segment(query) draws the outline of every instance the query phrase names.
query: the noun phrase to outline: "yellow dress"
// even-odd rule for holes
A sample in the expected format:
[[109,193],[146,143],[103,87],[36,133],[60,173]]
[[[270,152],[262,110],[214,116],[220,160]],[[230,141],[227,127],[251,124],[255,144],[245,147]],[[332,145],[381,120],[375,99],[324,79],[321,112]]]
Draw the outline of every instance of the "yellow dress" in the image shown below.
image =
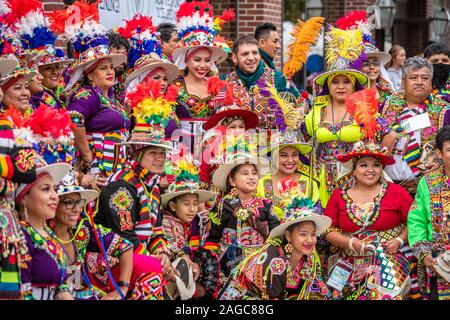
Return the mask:
[[[274,194],[274,188],[272,179],[272,175],[267,174],[259,179],[257,189],[257,196],[263,197],[271,200],[273,205],[272,208],[273,213],[280,219],[284,219],[283,209],[280,202],[282,200]],[[304,197],[310,197],[315,206],[317,202],[320,202],[320,197],[319,192],[318,183],[315,178],[310,184],[309,173],[309,167],[300,163],[298,173],[300,174],[299,183],[299,188]],[[310,195],[310,186],[312,186],[312,192]]]

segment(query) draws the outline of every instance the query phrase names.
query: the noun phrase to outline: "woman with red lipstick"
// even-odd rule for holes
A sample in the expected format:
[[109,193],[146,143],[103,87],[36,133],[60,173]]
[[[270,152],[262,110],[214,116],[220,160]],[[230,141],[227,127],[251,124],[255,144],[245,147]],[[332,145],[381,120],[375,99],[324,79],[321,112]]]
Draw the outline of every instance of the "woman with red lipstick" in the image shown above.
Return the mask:
[[[133,254],[133,244],[111,231],[96,224],[82,212],[86,204],[97,198],[98,192],[94,190],[86,190],[82,187],[76,185],[74,173],[69,172],[57,187],[57,192],[60,200],[56,212],[55,218],[50,224],[54,233],[60,242],[68,262],[68,269],[69,281],[74,290],[73,295],[76,300],[118,300],[127,298],[145,300],[154,298],[153,293],[162,291],[162,285],[144,281],[148,277],[157,277],[156,271],[161,273],[161,268],[158,260],[150,257],[140,256]],[[108,263],[115,282],[114,284],[106,271],[104,254],[106,254]]]
[[318,184],[318,180],[310,180],[310,168],[300,160],[307,161],[304,154],[308,154],[312,150],[312,146],[304,142],[299,131],[290,130],[283,133],[277,132],[271,136],[271,143],[269,147],[261,151],[260,154],[264,154],[271,153],[272,167],[272,172],[261,177],[258,183],[257,195],[265,197],[271,200],[273,204],[273,212],[277,215],[279,219],[283,219],[283,209],[281,206],[282,194],[285,189],[294,186],[303,197],[310,197],[317,208],[321,210]]
[[241,300],[245,299],[270,300],[280,299],[287,300],[326,300],[331,298],[331,294],[322,278],[320,260],[315,248],[317,237],[329,227],[331,222],[330,218],[320,215],[313,209],[311,199],[294,198],[285,199],[289,205],[284,206],[284,218],[279,225],[270,232],[270,236],[262,247],[253,254],[240,262],[236,269],[232,272],[220,297],[221,300]]
[[[354,40],[363,36],[361,30],[343,30],[336,28],[331,28],[326,37],[329,41],[327,53],[328,70],[314,79],[315,84],[322,88],[315,99],[313,109],[306,115],[305,122],[307,134],[319,144],[316,153],[315,169],[321,177],[321,187],[325,189],[326,193],[322,199],[322,206],[325,207],[332,191],[338,187],[337,178],[340,166],[337,157],[350,151],[354,143],[361,140],[361,128],[352,115],[346,110],[346,98],[357,91],[363,90],[369,81],[366,75],[354,68],[364,56],[362,42]],[[395,142],[396,136],[383,119],[378,118],[376,128],[378,141],[391,148]],[[358,56],[347,54],[350,52],[357,52]]]
[[343,169],[340,175],[350,175],[350,181],[334,191],[324,212],[333,221],[324,238],[332,244],[330,251],[335,254],[329,257],[328,263],[329,277],[333,278],[334,267],[344,264],[348,266],[349,276],[343,287],[334,289],[333,296],[338,299],[342,298],[379,300],[384,299],[419,298],[416,271],[417,262],[408,245],[408,231],[406,227],[408,211],[413,199],[402,187],[393,183],[384,171],[382,167],[395,163],[394,159],[389,155],[386,147],[382,147],[374,141],[361,141],[354,144],[354,150],[338,158],[343,164]]
[[[214,106],[213,102],[214,96],[209,93],[207,82],[208,78],[218,73],[217,64],[226,60],[227,52],[215,42],[215,38],[220,30],[222,24],[234,14],[227,18],[214,16],[213,7],[208,1],[196,1],[192,2],[185,2],[181,4],[177,13],[178,35],[180,41],[173,53],[173,59],[177,67],[184,72],[173,83],[180,88],[178,93],[176,113],[181,122],[182,134],[187,137],[182,141],[192,154],[198,149],[196,145],[201,143],[201,136],[203,132],[202,125],[207,118],[213,114]],[[221,21],[216,25],[214,21]]]
[[55,190],[55,183],[59,182],[70,169],[68,164],[60,163],[42,166],[42,161],[37,170],[37,179],[32,184],[21,184],[18,188],[16,194],[16,203],[19,207],[19,212],[26,217],[26,221],[21,222],[27,245],[29,256],[23,259],[24,265],[21,269],[21,278],[23,294],[23,298],[27,300],[74,300],[68,282],[67,268],[68,264],[61,245],[52,231],[47,225],[47,219],[54,219],[59,200]]
[[78,57],[74,65],[73,73],[65,88],[66,92],[72,89],[77,82],[81,82],[81,86],[72,93],[67,108],[76,127],[74,131],[75,137],[75,144],[79,153],[77,166],[79,171],[89,174],[92,188],[102,187],[107,178],[112,172],[116,164],[119,169],[125,160],[125,148],[120,146],[115,150],[114,145],[126,141],[128,137],[130,123],[128,114],[123,106],[113,98],[113,88],[115,81],[115,68],[126,62],[126,56],[122,54],[110,54],[109,40],[103,28],[98,21],[98,17],[92,17],[92,12],[98,12],[97,3],[86,6],[84,2],[74,2],[75,6],[79,7],[82,18],[73,25],[70,19],[71,12],[69,8],[60,12],[55,12],[53,25],[61,25],[59,29],[64,30],[64,35],[72,44]]

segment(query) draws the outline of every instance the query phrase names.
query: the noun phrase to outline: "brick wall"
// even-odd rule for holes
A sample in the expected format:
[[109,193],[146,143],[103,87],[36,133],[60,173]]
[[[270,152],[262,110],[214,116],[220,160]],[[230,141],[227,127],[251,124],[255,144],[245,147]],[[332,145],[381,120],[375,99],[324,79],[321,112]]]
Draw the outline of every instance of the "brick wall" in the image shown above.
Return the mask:
[[[44,3],[43,4],[43,8],[46,12],[64,9],[65,5],[63,0],[39,0]],[[67,47],[66,43],[58,39],[55,46],[65,51],[66,55],[67,53]]]
[[351,11],[358,10],[366,10],[368,6],[375,4],[377,0],[322,0],[325,9],[324,14],[328,23],[334,23],[338,19],[343,16],[347,13]]

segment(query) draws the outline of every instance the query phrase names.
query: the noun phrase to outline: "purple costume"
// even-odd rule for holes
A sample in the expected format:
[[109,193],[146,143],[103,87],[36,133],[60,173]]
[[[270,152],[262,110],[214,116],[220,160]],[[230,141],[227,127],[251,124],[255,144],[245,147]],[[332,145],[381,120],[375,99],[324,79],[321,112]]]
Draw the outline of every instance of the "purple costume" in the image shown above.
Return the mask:
[[86,130],[87,138],[94,157],[90,173],[95,174],[101,174],[108,177],[114,169],[114,162],[117,161],[117,169],[120,169],[122,164],[125,160],[125,148],[120,146],[118,155],[115,154],[115,145],[125,142],[128,138],[129,134],[130,121],[125,108],[116,100],[110,96],[108,97],[103,96],[101,90],[95,87],[89,86],[81,86],[72,96],[68,106],[68,110],[74,123],[79,127],[84,127]]
[[29,253],[29,257],[23,261],[21,272],[22,287],[24,299],[29,300],[53,300],[56,294],[64,291],[71,292],[67,281],[68,277],[67,272],[67,261],[61,245],[54,235],[50,228],[45,229],[50,236],[45,238],[40,235],[29,223],[22,222],[22,230],[25,236],[26,241]]

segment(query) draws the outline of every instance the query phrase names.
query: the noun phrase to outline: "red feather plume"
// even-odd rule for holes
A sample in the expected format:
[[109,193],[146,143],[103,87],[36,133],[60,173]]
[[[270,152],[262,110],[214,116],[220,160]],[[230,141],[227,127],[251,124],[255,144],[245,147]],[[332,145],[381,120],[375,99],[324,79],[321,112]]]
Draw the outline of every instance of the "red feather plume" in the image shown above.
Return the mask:
[[43,12],[42,2],[35,0],[27,0],[25,5],[22,1],[13,0],[9,0],[6,4],[11,11],[6,14],[5,20],[9,27],[13,27],[16,22],[26,15],[31,12],[38,11]]
[[340,29],[345,30],[350,29],[357,26],[357,22],[367,22],[367,15],[366,11],[352,11],[347,14],[336,21],[335,25]]
[[[69,23],[69,19],[79,10],[80,16],[73,20],[77,22],[89,20],[99,21],[99,17],[98,4],[102,2],[102,0],[97,0],[92,3],[88,3],[83,1],[76,1],[70,6],[63,10],[56,10],[49,13],[47,15],[49,18],[51,25],[51,29],[54,33],[59,34],[64,33],[66,24]],[[76,5],[77,9],[71,8],[71,7]]]
[[376,122],[378,110],[378,103],[376,97],[376,91],[375,87],[374,89],[365,89],[354,93],[346,98],[346,110],[350,113],[361,128],[361,130],[364,135],[366,139],[370,140],[374,137],[376,130]]
[[170,85],[167,89],[164,98],[168,101],[172,102],[176,101],[177,97],[178,97],[178,93],[180,88],[178,86],[174,85]]
[[178,21],[183,17],[187,17],[192,16],[197,10],[200,14],[200,16],[204,16],[202,15],[207,14],[212,17],[214,16],[213,7],[209,2],[210,1],[194,1],[190,2],[186,2],[182,3],[179,7],[179,9],[176,14],[177,21]]
[[13,123],[15,127],[19,128],[23,128],[25,125],[27,119],[24,117],[22,113],[12,106],[9,106],[6,111],[5,114],[6,117]]
[[225,22],[234,21],[236,18],[235,13],[233,9],[226,9],[228,10],[224,10],[222,14],[219,18]]
[[57,139],[61,137],[68,136],[72,131],[75,127],[67,111],[65,110],[54,109],[45,105],[40,105],[39,108],[34,111],[26,123],[34,133],[40,135],[45,138],[52,138]]
[[130,39],[134,34],[138,34],[148,30],[152,33],[156,32],[156,29],[152,21],[152,17],[144,16],[140,14],[136,14],[133,18],[129,20],[125,20],[125,27],[118,27],[118,33],[127,39]]
[[218,77],[216,76],[212,76],[214,77],[210,77],[207,81],[207,89],[209,94],[214,95],[218,95],[226,85],[228,83],[227,82],[222,80]]

